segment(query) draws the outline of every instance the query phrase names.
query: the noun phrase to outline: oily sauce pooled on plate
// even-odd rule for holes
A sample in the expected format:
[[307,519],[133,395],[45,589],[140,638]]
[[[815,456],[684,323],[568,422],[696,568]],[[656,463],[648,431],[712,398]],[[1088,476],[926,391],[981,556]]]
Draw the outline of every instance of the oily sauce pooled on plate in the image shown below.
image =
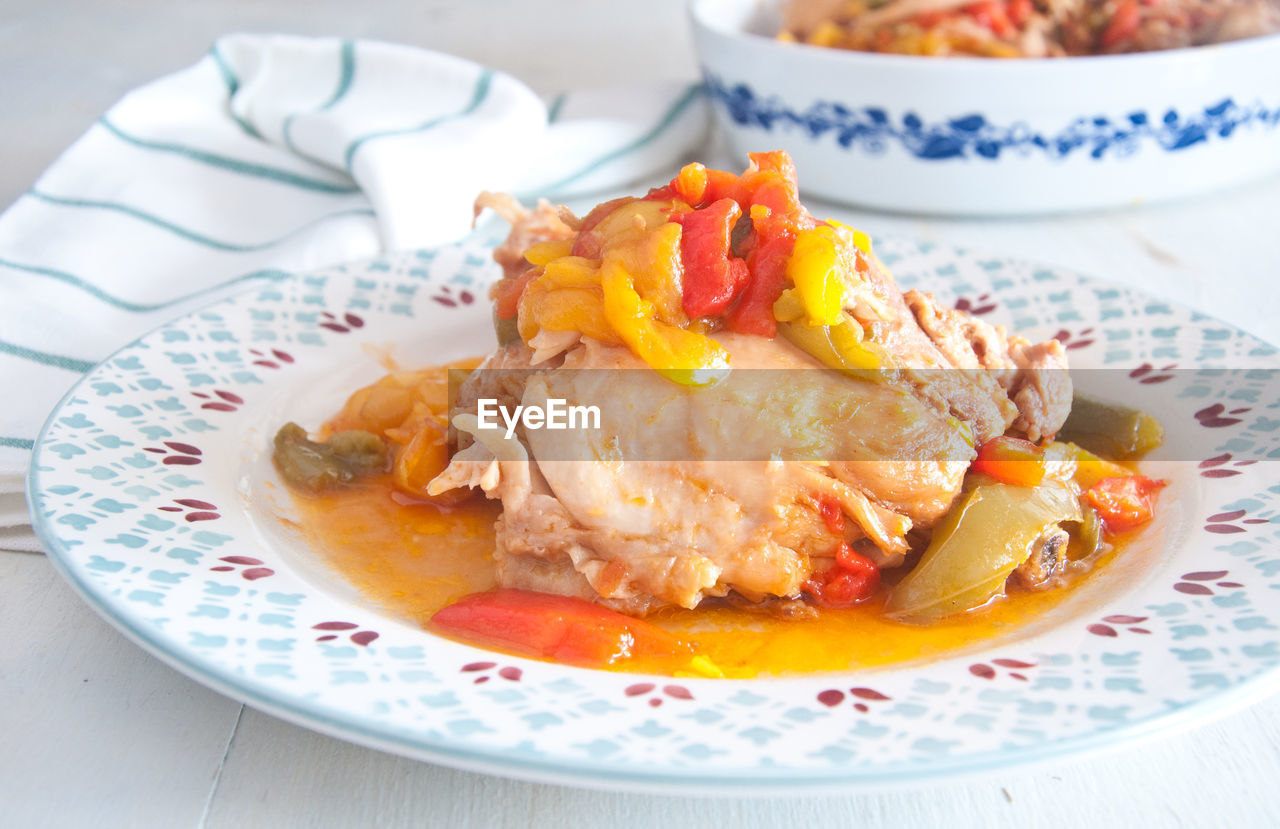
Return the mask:
[[[369,601],[389,613],[428,627],[431,615],[465,595],[494,588],[493,523],[501,511],[497,503],[477,498],[452,508],[410,500],[397,491],[390,475],[379,475],[347,488],[316,495],[295,494],[300,526],[312,549]],[[848,609],[822,609],[814,619],[791,620],[727,606],[661,611],[647,620],[681,638],[729,679],[845,670],[934,658],[1000,636],[1047,613],[1069,595],[1069,590],[1017,591],[979,611],[958,615],[924,626],[900,624],[882,615],[884,588],[872,600]],[[688,656],[626,660],[607,667],[627,672],[683,673]],[[1106,554],[1081,581],[1102,577],[1115,551]]]

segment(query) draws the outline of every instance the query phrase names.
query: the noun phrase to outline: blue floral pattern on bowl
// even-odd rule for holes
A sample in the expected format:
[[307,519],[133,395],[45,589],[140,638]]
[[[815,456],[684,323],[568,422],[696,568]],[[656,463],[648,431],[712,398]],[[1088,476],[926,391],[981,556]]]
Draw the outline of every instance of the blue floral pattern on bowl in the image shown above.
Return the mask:
[[1008,152],[1039,153],[1055,160],[1082,153],[1094,159],[1132,155],[1146,146],[1173,153],[1214,139],[1226,139],[1241,129],[1274,130],[1280,122],[1280,105],[1268,107],[1260,102],[1242,105],[1228,97],[1185,115],[1171,108],[1159,113],[1136,111],[1119,118],[1081,115],[1054,133],[1037,133],[1024,123],[998,124],[979,113],[968,113],[929,123],[914,112],[896,114],[880,106],[851,107],[836,101],[817,101],[799,112],[777,97],[763,97],[746,84],[727,82],[710,71],[703,70],[709,96],[736,124],[771,132],[777,129],[799,129],[814,140],[830,135],[839,147],[880,154],[894,143],[918,159],[932,161],[973,158],[993,160]]

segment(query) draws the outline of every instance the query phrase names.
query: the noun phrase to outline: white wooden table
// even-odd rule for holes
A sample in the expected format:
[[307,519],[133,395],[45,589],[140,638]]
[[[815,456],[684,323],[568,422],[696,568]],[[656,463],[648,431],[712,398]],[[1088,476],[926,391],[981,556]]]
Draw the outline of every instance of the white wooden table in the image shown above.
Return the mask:
[[[954,783],[838,797],[758,800],[706,800],[593,792],[504,780],[406,760],[323,737],[247,708],[187,680],[125,640],[78,600],[42,556],[0,552],[0,826],[488,826],[717,825],[926,826],[1270,826],[1280,821],[1280,696],[1271,698],[1185,734],[1163,736],[1101,756],[1007,771]],[[1,206],[13,200],[54,156],[126,89],[195,61],[217,35],[237,30],[338,34],[396,40],[447,50],[507,70],[542,91],[571,86],[587,75],[601,83],[695,75],[681,0],[637,4],[437,0],[390,4],[303,0],[263,4],[208,0],[195,5],[143,0],[107,5],[84,0],[0,2]],[[1017,221],[956,221],[829,211],[874,233],[899,233],[1071,268],[1199,308],[1274,342],[1280,342],[1276,280],[1280,264],[1280,180],[1274,178],[1209,197],[1115,213]]]

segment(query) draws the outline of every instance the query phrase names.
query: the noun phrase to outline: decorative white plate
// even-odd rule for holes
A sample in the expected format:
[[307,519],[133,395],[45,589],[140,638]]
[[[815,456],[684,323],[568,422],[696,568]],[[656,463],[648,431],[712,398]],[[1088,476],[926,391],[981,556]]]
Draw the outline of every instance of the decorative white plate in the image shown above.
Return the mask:
[[378,354],[389,349],[402,364],[438,363],[487,351],[493,343],[485,285],[496,273],[483,244],[474,240],[438,251],[340,268],[260,288],[163,327],[99,365],[62,401],[37,442],[29,482],[35,525],[53,561],[92,606],[133,640],[196,680],[265,711],[347,740],[443,764],[532,779],[645,790],[754,794],[911,782],[1037,760],[1117,743],[1230,710],[1275,687],[1280,659],[1280,565],[1275,464],[1258,459],[1280,457],[1280,393],[1271,370],[1216,375],[1200,367],[1280,367],[1273,348],[1210,318],[1069,274],[902,240],[884,240],[877,248],[903,285],[925,287],[959,306],[1034,336],[1059,334],[1077,366],[1121,368],[1078,375],[1079,386],[1105,380],[1117,392],[1155,405],[1183,459],[1154,467],[1172,483],[1162,495],[1160,518],[1113,566],[1030,627],[938,661],[852,673],[751,680],[671,679],[577,669],[496,654],[441,639],[380,611],[326,569],[277,518],[290,509],[268,460],[269,439],[286,419],[315,427],[358,385],[379,377]]

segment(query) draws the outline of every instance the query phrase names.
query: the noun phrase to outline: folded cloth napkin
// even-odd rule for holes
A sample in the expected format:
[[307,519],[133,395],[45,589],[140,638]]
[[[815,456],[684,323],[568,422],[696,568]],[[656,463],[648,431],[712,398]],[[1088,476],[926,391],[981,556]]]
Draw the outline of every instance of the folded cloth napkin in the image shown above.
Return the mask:
[[460,238],[470,230],[473,198],[483,189],[562,198],[613,188],[670,169],[704,139],[708,116],[697,84],[576,92],[556,97],[549,106],[518,80],[474,63],[412,47],[378,42],[237,34],[219,40],[203,61],[128,94],[57,160],[0,219],[0,383],[8,398],[0,411],[0,549],[38,550],[20,489],[38,428],[64,392],[97,362],[144,332],[251,283],[395,250],[432,246]]

